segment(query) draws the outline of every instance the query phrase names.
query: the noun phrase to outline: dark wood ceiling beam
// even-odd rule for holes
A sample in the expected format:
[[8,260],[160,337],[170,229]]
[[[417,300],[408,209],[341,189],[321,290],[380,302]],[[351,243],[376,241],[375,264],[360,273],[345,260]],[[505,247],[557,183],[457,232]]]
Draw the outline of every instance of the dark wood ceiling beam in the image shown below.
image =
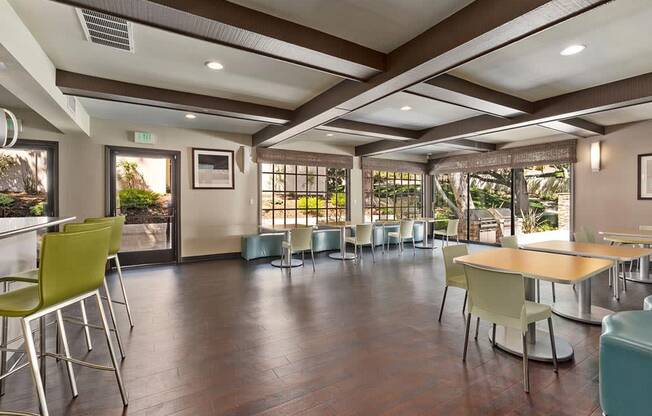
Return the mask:
[[488,143],[476,141],[468,139],[456,139],[442,143],[448,147],[453,147],[460,150],[465,150],[469,151],[482,152],[495,151],[497,148],[496,144],[492,143]]
[[[507,119],[484,115],[434,127],[425,132],[420,138],[406,142],[380,141],[363,145],[356,147],[356,155],[369,155],[402,150],[455,139],[475,137],[486,134],[562,120],[566,121],[583,115],[620,108],[643,103],[652,102],[652,72],[638,76],[546,99],[534,103],[536,109],[534,113],[521,116],[511,119]],[[589,128],[584,119],[577,123],[583,128]]]
[[385,70],[385,54],[329,34],[223,0],[54,0],[71,6],[86,8],[120,17],[131,21],[199,39],[255,53],[351,79],[365,80]]
[[532,102],[482,86],[448,74],[444,74],[408,88],[406,92],[464,107],[485,113],[501,117],[512,117],[533,112],[534,108]]
[[288,122],[292,111],[273,107],[222,98],[165,89],[95,77],[61,70],[56,70],[56,85],[64,94],[97,99],[142,105],[177,110],[208,114],[274,124],[282,124]]
[[261,130],[254,135],[254,145],[270,146],[316,127],[382,98],[444,73],[453,68],[557,24],[609,1],[605,0],[477,0],[387,55],[386,71],[375,76],[366,82],[353,85],[344,81],[325,93],[313,99],[296,110],[292,121],[283,127],[272,126]]

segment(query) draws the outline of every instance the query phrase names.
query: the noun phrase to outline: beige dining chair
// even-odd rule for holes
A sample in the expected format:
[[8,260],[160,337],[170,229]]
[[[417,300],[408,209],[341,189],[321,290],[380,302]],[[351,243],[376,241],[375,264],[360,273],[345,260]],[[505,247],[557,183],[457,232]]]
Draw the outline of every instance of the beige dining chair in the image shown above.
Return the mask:
[[547,319],[552,349],[553,367],[557,373],[558,367],[552,319],[551,306],[525,300],[525,278],[519,274],[495,271],[468,265],[464,265],[469,297],[469,305],[466,320],[463,361],[466,361],[469,333],[472,316],[492,323],[493,345],[495,345],[496,324],[520,331],[522,339],[523,359],[523,383],[525,392],[529,392],[528,343],[527,337],[529,324]]
[[287,262],[291,261],[292,255],[300,252],[302,256],[302,260],[305,260],[305,252],[310,251],[312,263],[313,271],[315,271],[315,266],[312,235],[313,235],[313,226],[307,226],[294,229],[290,231],[290,242],[284,241],[282,245],[283,249],[283,256],[287,256],[291,257],[288,259],[283,258],[283,262],[287,261]]
[[355,226],[355,236],[351,237],[346,237],[345,241],[349,243],[354,245],[354,252],[358,257],[358,246],[360,249],[359,258],[362,258],[362,246],[369,245],[371,249],[372,257],[373,262],[375,263],[375,257],[373,237],[373,224],[359,224]]
[[468,247],[464,244],[459,244],[457,245],[447,246],[442,248],[443,258],[444,258],[445,280],[445,288],[438,318],[439,323],[441,320],[449,286],[459,288],[464,290],[465,294],[462,311],[464,315],[467,298],[467,289],[466,278],[463,266],[454,262],[454,259],[468,254]]
[[397,231],[387,232],[388,238],[394,238],[398,239],[398,242],[400,253],[402,253],[404,249],[404,244],[405,240],[411,239],[413,247],[413,255],[416,255],[416,247],[414,239],[414,220],[408,219],[404,219],[406,220],[401,220],[398,233]]
[[[501,238],[501,247],[519,249],[518,237],[514,235],[515,236],[505,236]],[[540,280],[536,279],[537,302],[540,302]],[[551,282],[552,286],[552,294],[553,302],[557,301],[556,300],[556,295],[555,286],[554,282]]]
[[433,232],[435,236],[441,236],[442,240],[442,245],[448,245],[451,237],[455,237],[458,244],[459,242],[459,237],[458,233],[459,219],[449,219],[446,230],[434,230]]

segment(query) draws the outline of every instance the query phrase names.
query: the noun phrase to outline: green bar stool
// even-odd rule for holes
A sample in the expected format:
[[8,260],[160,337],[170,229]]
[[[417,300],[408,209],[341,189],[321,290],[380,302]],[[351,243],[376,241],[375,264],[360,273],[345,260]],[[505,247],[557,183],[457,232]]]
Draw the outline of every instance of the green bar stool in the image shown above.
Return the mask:
[[[123,359],[126,357],[114,310],[110,292],[105,278],[102,282],[108,305],[109,315],[111,319],[112,326],[110,330],[115,333],[116,339],[118,344],[118,348]],[[98,327],[88,323],[87,315],[84,300],[80,301],[82,320],[80,321],[76,319],[68,317],[63,317],[67,322],[82,325],[84,329],[87,347],[90,352],[92,349],[92,343],[90,335],[90,328],[94,328],[98,329]],[[103,221],[98,222],[72,223],[64,225],[64,232],[73,232],[90,231],[103,228],[110,226],[109,222]],[[112,235],[113,237],[113,228],[111,225]],[[56,346],[59,347],[58,341]]]
[[119,260],[118,253],[121,247],[123,225],[124,225],[126,217],[124,216],[117,216],[113,217],[88,218],[84,221],[89,223],[100,222],[110,222],[112,226],[111,242],[107,261],[114,260],[117,269],[119,282],[123,297],[123,301],[114,300],[111,302],[123,305],[126,309],[129,322],[131,327],[134,328],[134,322],[129,303]]
[[[114,372],[124,405],[128,405],[128,399],[111,341],[110,333],[99,292],[104,278],[104,268],[109,248],[111,228],[107,227],[89,231],[47,234],[43,236],[38,273],[38,283],[2,294],[0,294],[0,316],[20,319],[23,335],[25,350],[9,350],[13,352],[26,353],[29,364],[24,364],[11,370],[7,375],[11,374],[26,366],[30,367],[39,402],[41,415],[45,416],[49,415],[39,363],[31,326],[32,321],[43,318],[50,313],[56,313],[59,333],[64,351],[64,355],[46,352],[42,342],[39,354],[44,362],[44,357],[51,357],[65,361],[73,397],[77,396],[78,392],[72,363],[96,369]],[[112,364],[108,366],[91,363],[72,358],[69,348],[61,309],[91,297],[95,297]],[[20,415],[30,413],[1,411],[0,413]]]

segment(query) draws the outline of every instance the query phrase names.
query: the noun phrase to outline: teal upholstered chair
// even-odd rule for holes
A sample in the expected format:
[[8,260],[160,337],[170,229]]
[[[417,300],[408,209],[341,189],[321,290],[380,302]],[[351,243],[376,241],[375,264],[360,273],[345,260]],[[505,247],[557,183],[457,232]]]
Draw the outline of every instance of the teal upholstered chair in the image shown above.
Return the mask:
[[652,311],[627,311],[613,314],[608,316],[603,320],[600,344],[599,378],[600,386],[600,401],[603,413],[608,416],[635,415],[647,415],[652,414],[652,396],[650,392],[649,382],[652,371]]

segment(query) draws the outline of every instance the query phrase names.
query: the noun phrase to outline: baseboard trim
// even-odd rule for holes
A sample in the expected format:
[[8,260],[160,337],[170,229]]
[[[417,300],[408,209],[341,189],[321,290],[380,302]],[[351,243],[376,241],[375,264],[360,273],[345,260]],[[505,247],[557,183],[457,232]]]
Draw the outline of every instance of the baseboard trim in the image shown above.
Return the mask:
[[199,262],[220,260],[231,259],[236,259],[241,257],[241,252],[230,252],[228,253],[224,253],[204,255],[192,256],[186,256],[181,258],[181,263],[192,263]]

